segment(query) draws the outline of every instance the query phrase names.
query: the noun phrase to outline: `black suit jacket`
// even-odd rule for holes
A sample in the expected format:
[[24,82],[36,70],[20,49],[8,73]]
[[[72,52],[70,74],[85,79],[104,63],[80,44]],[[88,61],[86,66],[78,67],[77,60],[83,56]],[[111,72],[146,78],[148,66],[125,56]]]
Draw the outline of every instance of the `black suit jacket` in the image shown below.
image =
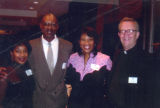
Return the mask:
[[[146,75],[148,64],[147,55],[144,51],[140,50],[136,47],[135,47],[131,49],[125,54],[122,50],[120,51],[118,51],[118,53],[115,57],[114,59],[112,71],[113,75],[112,74],[112,79],[109,92],[110,92],[110,96],[113,102],[113,103],[116,107],[117,108],[145,108],[145,87]],[[128,80],[132,77],[138,78],[137,79],[138,83],[129,83]]]

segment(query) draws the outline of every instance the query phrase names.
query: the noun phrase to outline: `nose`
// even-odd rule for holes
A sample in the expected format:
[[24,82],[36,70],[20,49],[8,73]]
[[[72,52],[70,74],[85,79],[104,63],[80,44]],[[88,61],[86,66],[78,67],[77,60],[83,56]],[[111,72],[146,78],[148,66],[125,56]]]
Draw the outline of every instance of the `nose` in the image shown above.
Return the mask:
[[128,39],[129,37],[129,35],[125,32],[123,36],[124,39]]
[[85,42],[85,45],[88,45],[89,43],[89,41],[87,39]]
[[28,55],[26,53],[22,52],[20,53],[20,57],[26,57]]
[[48,25],[47,28],[49,30],[53,27],[50,25]]

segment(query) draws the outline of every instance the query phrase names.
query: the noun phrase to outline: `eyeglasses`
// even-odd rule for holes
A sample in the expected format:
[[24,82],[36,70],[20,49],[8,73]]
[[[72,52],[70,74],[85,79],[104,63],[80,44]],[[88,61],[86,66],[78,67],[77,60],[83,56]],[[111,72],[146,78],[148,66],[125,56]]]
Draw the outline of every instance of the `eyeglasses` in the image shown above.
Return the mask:
[[56,27],[58,25],[55,23],[42,23],[44,27],[45,26],[49,26]]
[[129,29],[127,30],[120,30],[119,33],[122,34],[128,33],[126,34],[133,34],[131,33],[137,32],[137,30]]

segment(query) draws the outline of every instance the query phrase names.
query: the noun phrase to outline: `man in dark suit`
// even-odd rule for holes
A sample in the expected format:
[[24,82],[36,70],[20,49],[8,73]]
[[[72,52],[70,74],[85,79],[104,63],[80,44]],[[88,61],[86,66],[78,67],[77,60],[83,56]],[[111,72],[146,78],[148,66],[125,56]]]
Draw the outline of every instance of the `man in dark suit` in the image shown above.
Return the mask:
[[139,30],[139,26],[137,22],[132,18],[130,18],[126,17],[121,20],[118,28],[119,30],[118,35],[119,37],[123,48],[119,50],[114,58],[113,67],[112,69],[113,75],[110,88],[110,92],[111,98],[116,107],[117,108],[146,108],[145,105],[146,105],[145,100],[145,80],[147,71],[148,59],[147,61],[148,56],[149,55],[137,46],[137,41],[139,37],[140,33]]
[[[30,43],[32,47],[32,52],[29,60],[34,73],[36,82],[36,86],[33,98],[34,108],[64,108],[67,103],[67,95],[66,88],[64,82],[64,77],[66,69],[66,63],[68,59],[72,49],[72,44],[69,42],[58,37],[57,37],[56,33],[59,27],[57,19],[55,15],[51,13],[49,13],[44,16],[43,17],[40,23],[40,28],[42,32],[42,33],[41,37],[30,41]],[[52,56],[48,56],[49,50],[51,50]],[[47,61],[50,60],[51,64]]]

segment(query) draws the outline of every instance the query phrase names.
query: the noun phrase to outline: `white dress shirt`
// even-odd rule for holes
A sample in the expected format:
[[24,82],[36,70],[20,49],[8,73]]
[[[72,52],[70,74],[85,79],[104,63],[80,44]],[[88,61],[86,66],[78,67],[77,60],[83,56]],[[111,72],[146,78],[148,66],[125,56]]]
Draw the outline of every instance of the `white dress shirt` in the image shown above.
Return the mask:
[[[51,45],[53,53],[54,66],[54,68],[57,62],[58,54],[58,47],[59,41],[56,35],[55,34],[55,38],[51,41]],[[45,56],[45,57],[47,61],[47,57],[48,45],[48,41],[44,39],[43,34],[42,37],[42,41],[43,49]]]

